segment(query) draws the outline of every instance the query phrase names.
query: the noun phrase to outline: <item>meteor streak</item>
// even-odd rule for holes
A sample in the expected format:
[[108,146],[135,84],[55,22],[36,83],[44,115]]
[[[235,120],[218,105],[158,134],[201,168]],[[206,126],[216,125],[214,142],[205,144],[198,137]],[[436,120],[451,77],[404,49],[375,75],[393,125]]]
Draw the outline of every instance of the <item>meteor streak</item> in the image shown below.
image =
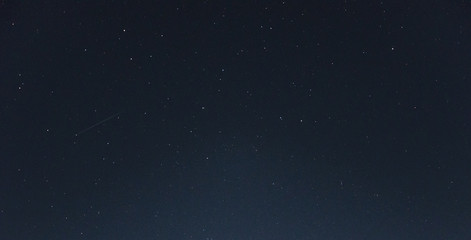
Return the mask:
[[76,137],[84,133],[85,133],[94,128],[112,119],[118,115],[120,114],[118,113],[116,113],[112,115],[86,128],[75,134],[75,138]]

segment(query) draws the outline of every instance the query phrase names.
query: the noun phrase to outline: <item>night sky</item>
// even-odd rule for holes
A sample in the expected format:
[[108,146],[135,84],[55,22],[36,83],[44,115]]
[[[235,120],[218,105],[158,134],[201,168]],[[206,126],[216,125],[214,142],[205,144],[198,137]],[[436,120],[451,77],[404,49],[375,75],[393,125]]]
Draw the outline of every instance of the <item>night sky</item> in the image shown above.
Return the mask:
[[471,239],[471,3],[465,0],[303,1],[143,1],[77,1],[2,0],[0,8],[0,240],[7,240],[283,240],[390,240]]

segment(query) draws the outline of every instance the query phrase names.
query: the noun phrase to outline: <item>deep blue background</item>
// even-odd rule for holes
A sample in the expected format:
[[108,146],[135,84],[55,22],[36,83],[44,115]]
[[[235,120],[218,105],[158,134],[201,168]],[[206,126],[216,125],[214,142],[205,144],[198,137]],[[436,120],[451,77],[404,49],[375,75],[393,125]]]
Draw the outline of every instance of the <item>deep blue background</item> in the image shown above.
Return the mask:
[[270,1],[5,1],[0,5],[0,240],[99,239],[261,239],[471,239],[471,93],[471,4],[467,1]]

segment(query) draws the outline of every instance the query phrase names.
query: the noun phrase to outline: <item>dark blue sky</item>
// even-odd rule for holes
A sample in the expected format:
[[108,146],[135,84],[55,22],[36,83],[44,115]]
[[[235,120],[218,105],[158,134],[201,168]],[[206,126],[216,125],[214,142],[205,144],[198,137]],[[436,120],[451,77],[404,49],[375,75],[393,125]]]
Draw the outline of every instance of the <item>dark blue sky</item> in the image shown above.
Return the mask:
[[466,1],[232,1],[0,1],[0,240],[107,239],[285,240],[340,239],[358,240],[373,239],[471,239],[471,67],[471,4]]

